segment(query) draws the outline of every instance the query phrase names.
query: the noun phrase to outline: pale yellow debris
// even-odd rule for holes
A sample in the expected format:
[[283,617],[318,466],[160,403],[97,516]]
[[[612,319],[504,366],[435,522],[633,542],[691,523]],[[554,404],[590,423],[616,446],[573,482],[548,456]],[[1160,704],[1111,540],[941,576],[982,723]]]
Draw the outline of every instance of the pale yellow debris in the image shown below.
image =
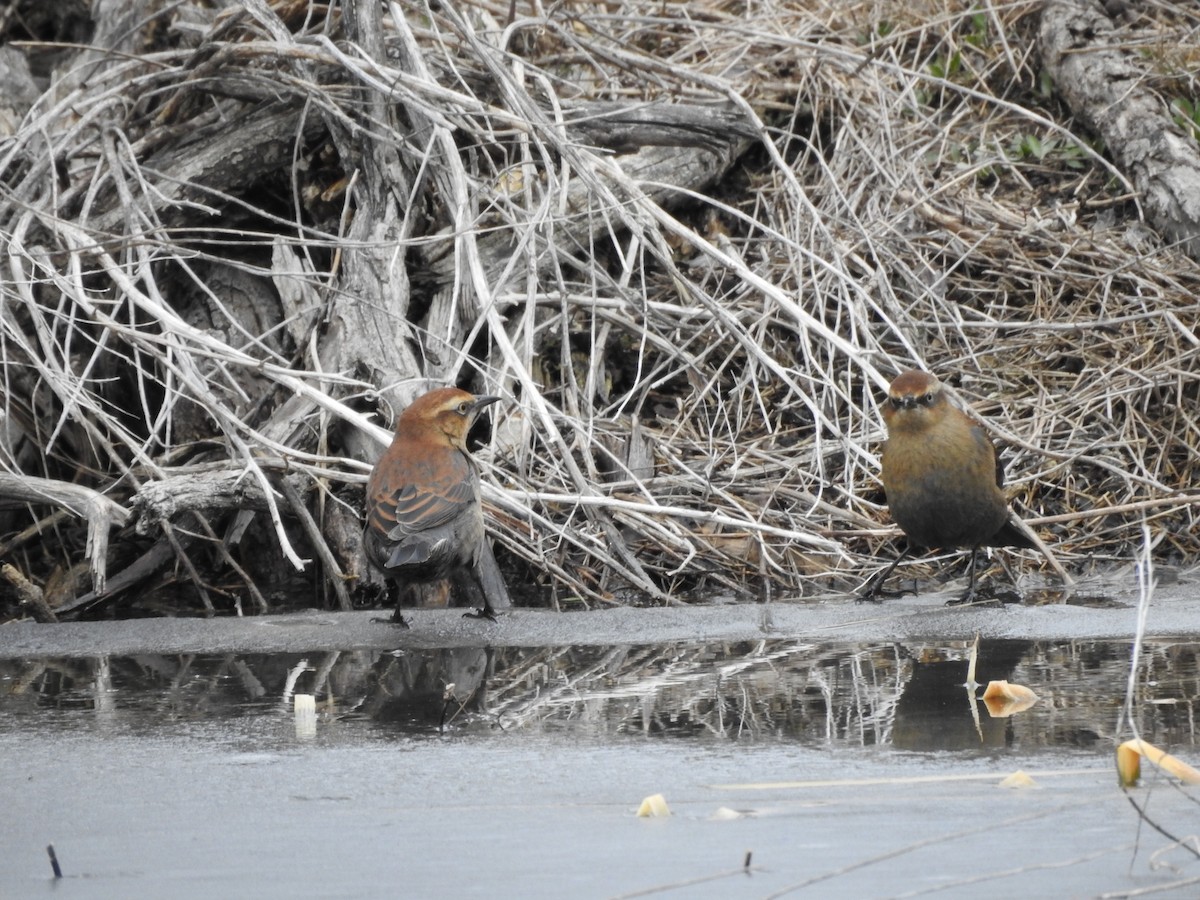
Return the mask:
[[642,801],[637,812],[637,817],[665,817],[671,814],[663,794],[655,794],[647,797]]
[[1125,742],[1117,748],[1117,766],[1120,783],[1125,786],[1133,786],[1140,778],[1140,759],[1144,756],[1161,769],[1188,785],[1200,784],[1200,771],[1147,742],[1134,739]]
[[1017,770],[1003,779],[998,786],[1005,788],[1029,788],[1038,786],[1036,782],[1029,774],[1022,770]]

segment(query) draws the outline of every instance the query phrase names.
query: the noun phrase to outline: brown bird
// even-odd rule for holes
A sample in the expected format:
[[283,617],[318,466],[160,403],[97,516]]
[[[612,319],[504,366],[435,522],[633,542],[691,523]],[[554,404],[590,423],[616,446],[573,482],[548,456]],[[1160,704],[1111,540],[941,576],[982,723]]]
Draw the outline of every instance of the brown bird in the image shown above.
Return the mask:
[[915,546],[923,548],[969,548],[971,552],[968,592],[952,603],[969,603],[975,599],[975,556],[980,547],[1036,548],[1034,543],[1009,521],[1009,510],[1003,487],[1003,465],[983,428],[949,401],[940,383],[928,373],[910,369],[893,379],[883,413],[889,434],[881,457],[882,479],[891,515],[907,537],[908,547],[882,575],[869,581],[859,598],[874,601],[884,581]]
[[[485,535],[478,474],[466,444],[469,431],[482,410],[501,398],[493,396],[476,396],[455,388],[440,388],[418,397],[399,417],[393,441],[375,465],[367,485],[364,548],[369,561],[399,586],[449,579],[454,587],[482,603],[481,608],[466,616],[495,620],[495,613],[483,587],[478,568]],[[407,628],[398,603],[392,621]]]

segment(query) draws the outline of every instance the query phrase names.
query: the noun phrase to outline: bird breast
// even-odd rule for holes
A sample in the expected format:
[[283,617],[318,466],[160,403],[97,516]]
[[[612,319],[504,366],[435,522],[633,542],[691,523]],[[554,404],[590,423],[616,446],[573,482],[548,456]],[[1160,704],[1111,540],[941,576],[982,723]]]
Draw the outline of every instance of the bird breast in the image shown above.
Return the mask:
[[985,542],[998,532],[1007,517],[1006,500],[995,482],[995,451],[983,430],[965,418],[951,415],[920,431],[891,428],[881,459],[883,480],[891,516],[913,543],[926,547],[972,547]]

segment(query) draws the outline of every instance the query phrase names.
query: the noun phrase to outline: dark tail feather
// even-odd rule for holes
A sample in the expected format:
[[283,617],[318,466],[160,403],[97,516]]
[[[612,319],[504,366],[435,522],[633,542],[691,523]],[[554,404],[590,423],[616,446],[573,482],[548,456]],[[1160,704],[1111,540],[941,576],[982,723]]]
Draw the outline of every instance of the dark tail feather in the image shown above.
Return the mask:
[[989,540],[984,542],[981,546],[1000,547],[1012,547],[1030,549],[1036,549],[1036,545],[1032,541],[1024,532],[1020,530],[1010,521],[1006,521],[997,533]]
[[483,542],[478,567],[479,585],[492,609],[497,610],[509,609],[512,605],[512,601],[502,574],[494,557],[492,549],[487,541]]

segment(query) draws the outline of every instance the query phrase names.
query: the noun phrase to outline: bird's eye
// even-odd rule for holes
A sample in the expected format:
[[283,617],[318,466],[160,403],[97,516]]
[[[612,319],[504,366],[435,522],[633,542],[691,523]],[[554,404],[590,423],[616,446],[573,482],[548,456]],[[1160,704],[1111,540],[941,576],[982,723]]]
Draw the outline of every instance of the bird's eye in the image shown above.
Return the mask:
[[927,406],[931,405],[934,401],[934,392],[928,392],[921,397],[921,403]]
[[469,412],[470,404],[464,401],[459,404],[457,410],[460,415],[465,415]]

